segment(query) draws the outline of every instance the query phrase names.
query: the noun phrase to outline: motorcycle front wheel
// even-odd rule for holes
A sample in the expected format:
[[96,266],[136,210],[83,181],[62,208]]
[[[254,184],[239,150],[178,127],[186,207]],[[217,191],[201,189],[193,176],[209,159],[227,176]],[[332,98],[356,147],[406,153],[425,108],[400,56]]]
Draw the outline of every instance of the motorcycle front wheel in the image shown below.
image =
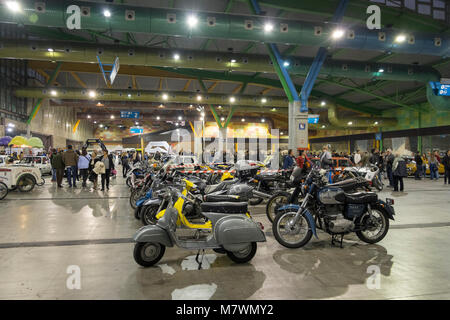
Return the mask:
[[136,189],[131,192],[130,199],[130,204],[133,209],[136,209],[137,207],[136,203],[139,199],[141,196],[141,191],[140,189]]
[[4,199],[7,195],[9,191],[7,185],[5,183],[1,182],[0,183],[0,200]]
[[255,256],[257,249],[257,243],[255,242],[250,242],[246,248],[240,251],[235,252],[227,251],[227,255],[233,262],[238,263],[244,263],[248,262]]
[[165,252],[165,246],[162,244],[154,242],[139,242],[135,244],[133,255],[136,262],[140,265],[144,267],[149,267],[155,264],[160,261]]
[[266,214],[268,219],[272,224],[276,216],[276,210],[283,205],[288,203],[288,200],[290,196],[290,193],[282,191],[282,192],[277,193],[271,197],[268,201],[266,205]]
[[152,225],[156,224],[158,220],[157,220],[156,216],[158,212],[159,206],[160,205],[147,205],[149,206],[144,206],[141,210],[140,218],[143,225]]
[[365,214],[359,219],[358,223],[361,227],[361,230],[356,231],[356,234],[360,240],[367,243],[372,244],[376,243],[382,240],[386,235],[388,231],[389,227],[389,219],[386,213],[385,213],[379,208],[372,208],[372,217],[367,213]]
[[277,241],[282,245],[288,248],[300,248],[308,243],[312,236],[311,226],[307,218],[302,215],[299,220],[296,224],[293,223],[297,213],[295,210],[290,212],[281,213],[276,216],[272,225],[273,234]]

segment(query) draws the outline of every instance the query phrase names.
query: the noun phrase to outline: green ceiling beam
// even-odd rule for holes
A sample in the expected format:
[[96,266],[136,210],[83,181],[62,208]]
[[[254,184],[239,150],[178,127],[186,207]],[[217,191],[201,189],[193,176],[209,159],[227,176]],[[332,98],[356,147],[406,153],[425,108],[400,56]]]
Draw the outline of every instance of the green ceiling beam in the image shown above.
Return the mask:
[[382,62],[389,59],[390,58],[396,55],[396,53],[386,53],[379,55],[367,61],[374,62]]
[[[382,87],[387,85],[391,83],[392,82],[386,81],[378,80],[374,82],[370,82],[360,86],[356,87],[358,89],[370,90],[374,91],[378,90]],[[338,94],[332,96],[337,98],[352,92],[354,91],[354,89],[350,89],[348,90]]]
[[[220,120],[220,118],[217,113],[213,105],[211,104],[209,104],[210,110],[213,115],[214,118],[220,130],[221,127],[222,129],[222,124]],[[203,80],[199,77],[198,80],[199,83],[201,88],[202,88],[203,92],[207,94],[208,92],[208,90],[204,84]]]
[[286,56],[293,55],[296,50],[297,50],[299,46],[298,45],[294,45],[292,46],[291,46],[285,50],[282,54],[282,56]]

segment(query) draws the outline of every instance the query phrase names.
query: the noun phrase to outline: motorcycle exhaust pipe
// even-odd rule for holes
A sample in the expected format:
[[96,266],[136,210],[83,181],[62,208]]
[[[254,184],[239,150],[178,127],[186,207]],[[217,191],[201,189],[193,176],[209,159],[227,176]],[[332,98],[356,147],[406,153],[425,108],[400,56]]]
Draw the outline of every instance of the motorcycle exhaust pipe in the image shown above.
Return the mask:
[[261,198],[265,198],[267,199],[271,197],[271,195],[269,194],[264,193],[259,191],[253,190],[253,195],[255,195]]

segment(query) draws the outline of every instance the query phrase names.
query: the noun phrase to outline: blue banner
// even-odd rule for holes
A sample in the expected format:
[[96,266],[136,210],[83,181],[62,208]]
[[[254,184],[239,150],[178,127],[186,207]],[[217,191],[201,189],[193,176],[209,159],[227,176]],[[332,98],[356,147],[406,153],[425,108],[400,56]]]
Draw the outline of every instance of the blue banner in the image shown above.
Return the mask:
[[142,134],[144,130],[143,129],[142,127],[131,127],[130,129],[130,133],[138,134]]
[[450,96],[450,84],[442,84],[439,82],[431,82],[429,83],[435,95],[442,96]]
[[137,111],[121,111],[120,113],[120,117],[123,118],[127,118],[138,119],[140,115],[141,114]]

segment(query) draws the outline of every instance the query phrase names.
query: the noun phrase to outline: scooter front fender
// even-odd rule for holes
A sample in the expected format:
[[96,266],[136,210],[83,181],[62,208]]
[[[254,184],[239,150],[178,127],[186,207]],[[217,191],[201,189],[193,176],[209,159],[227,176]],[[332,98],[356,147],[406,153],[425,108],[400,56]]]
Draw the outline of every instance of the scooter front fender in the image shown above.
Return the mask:
[[153,242],[162,244],[168,247],[173,247],[173,243],[170,238],[166,230],[163,229],[157,225],[149,225],[141,228],[137,231],[133,237],[134,242],[142,242],[144,243],[149,242]]
[[158,198],[153,198],[155,199],[146,199],[146,200],[143,204],[143,206],[154,205],[158,205],[159,207],[160,203],[161,205],[162,199]]

